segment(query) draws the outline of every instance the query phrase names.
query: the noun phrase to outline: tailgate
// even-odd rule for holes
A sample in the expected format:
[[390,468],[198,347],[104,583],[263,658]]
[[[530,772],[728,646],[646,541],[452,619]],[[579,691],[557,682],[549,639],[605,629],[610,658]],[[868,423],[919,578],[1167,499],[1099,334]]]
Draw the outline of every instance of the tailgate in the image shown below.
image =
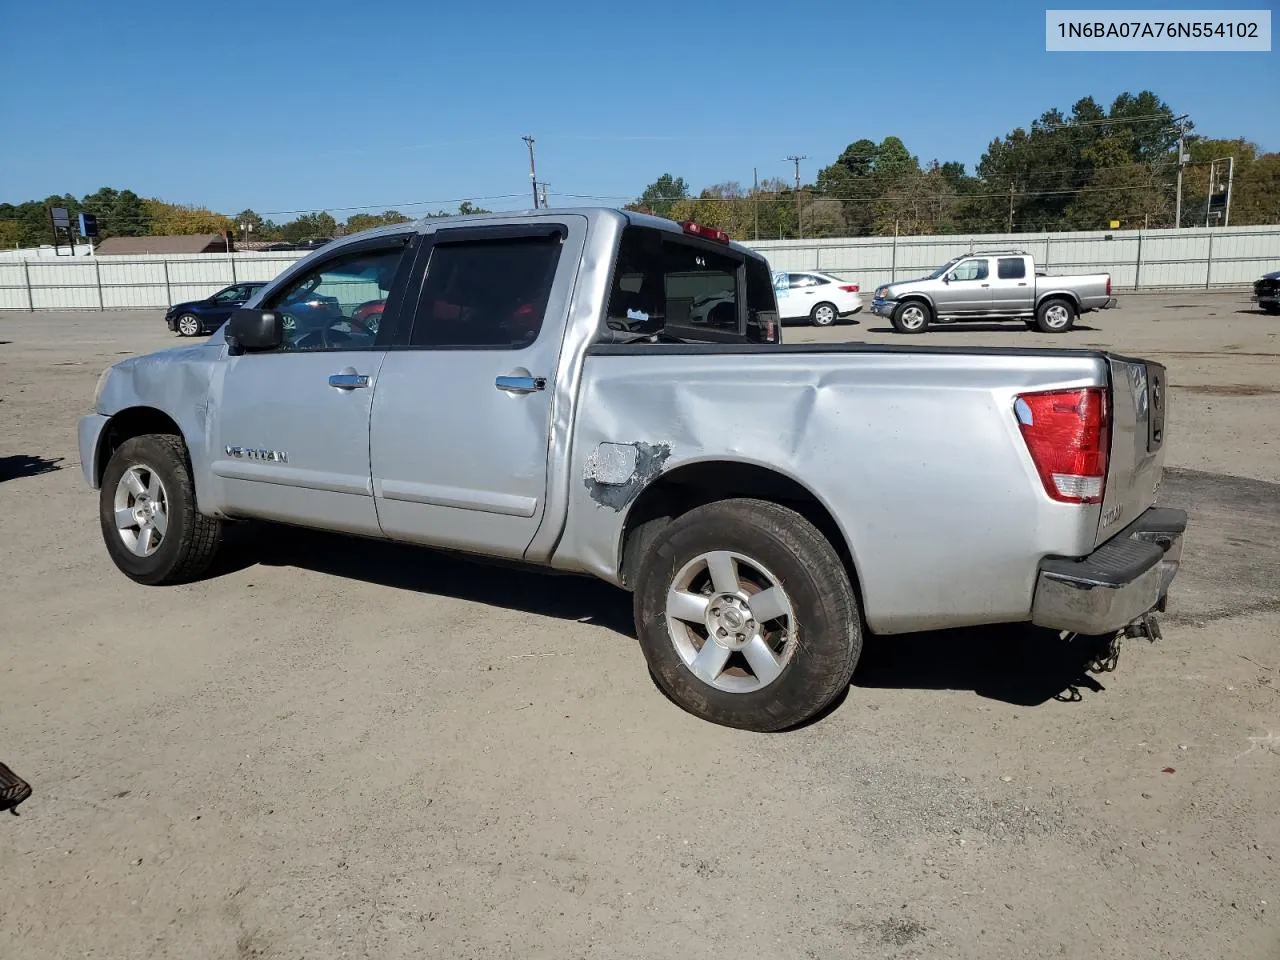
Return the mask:
[[1162,476],[1164,457],[1165,414],[1168,394],[1165,367],[1160,363],[1108,355],[1112,392],[1111,440],[1107,476],[1095,545],[1105,542],[1134,520],[1156,500]]

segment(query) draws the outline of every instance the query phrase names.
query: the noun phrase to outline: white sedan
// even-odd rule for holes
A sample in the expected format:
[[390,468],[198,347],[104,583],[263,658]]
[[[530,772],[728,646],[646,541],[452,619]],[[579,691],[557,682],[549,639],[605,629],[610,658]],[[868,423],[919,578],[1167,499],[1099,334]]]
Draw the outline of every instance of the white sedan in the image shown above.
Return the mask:
[[775,272],[773,278],[780,319],[784,321],[806,319],[818,326],[828,326],[843,318],[849,317],[859,312],[863,306],[859,291],[859,285],[819,271]]

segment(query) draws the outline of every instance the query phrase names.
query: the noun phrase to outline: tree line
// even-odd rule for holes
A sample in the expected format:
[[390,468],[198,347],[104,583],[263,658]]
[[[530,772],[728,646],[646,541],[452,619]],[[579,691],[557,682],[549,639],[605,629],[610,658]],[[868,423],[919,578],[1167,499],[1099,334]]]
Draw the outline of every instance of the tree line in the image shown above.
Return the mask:
[[[666,173],[650,184],[628,208],[719,227],[736,239],[1091,230],[1108,229],[1116,221],[1122,229],[1172,227],[1176,223],[1179,122],[1172,109],[1151,91],[1120,94],[1106,110],[1089,96],[1077,101],[1068,113],[1051,108],[1030,124],[991,141],[972,174],[959,161],[920,161],[898,137],[856,140],[800,190],[778,177],[747,187],[732,181],[707,186],[695,195],[683,178]],[[1181,226],[1205,225],[1210,193],[1210,163],[1232,157],[1230,225],[1280,224],[1280,153],[1261,153],[1248,139],[1213,139],[1193,134],[1194,124],[1188,118],[1180,120],[1188,160],[1183,169]],[[1227,162],[1215,165],[1214,187],[1220,192],[1229,178]]]
[[[81,211],[96,216],[100,238],[228,233],[238,240],[297,242],[310,239],[335,237],[382,225],[405,222],[425,216],[411,217],[393,209],[377,213],[354,213],[341,222],[325,211],[300,214],[281,224],[247,209],[231,216],[197,206],[172,203],[153,198],[144,198],[130,190],[105,187],[79,198],[69,193],[16,204],[0,202],[0,249],[33,247],[53,242],[48,209],[66,207],[74,224]],[[442,210],[424,215],[431,218],[488,211],[464,201],[455,213]]]

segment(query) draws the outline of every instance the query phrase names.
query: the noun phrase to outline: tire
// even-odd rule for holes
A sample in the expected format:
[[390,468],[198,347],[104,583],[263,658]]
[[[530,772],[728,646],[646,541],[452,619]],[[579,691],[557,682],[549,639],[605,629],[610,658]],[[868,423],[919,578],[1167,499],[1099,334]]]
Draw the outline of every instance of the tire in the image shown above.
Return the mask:
[[[223,524],[217,519],[204,516],[198,511],[187,451],[180,437],[166,434],[151,434],[128,439],[113,454],[105,470],[100,492],[100,523],[108,554],[122,573],[140,584],[153,585],[181,583],[199,578],[210,567],[222,539]],[[162,524],[154,523],[157,515],[165,518]],[[153,533],[145,534],[149,525]]]
[[810,316],[813,325],[821,327],[825,327],[833,325],[837,320],[839,316],[837,308],[832,304],[828,302],[823,302],[814,306]]
[[917,300],[911,300],[900,304],[895,308],[891,320],[894,329],[899,333],[908,334],[922,333],[927,329],[932,319],[932,310],[927,303]]
[[1280,303],[1265,303],[1262,307],[1265,313],[1272,315],[1280,315]]
[[1064,333],[1071,329],[1077,317],[1075,305],[1067,299],[1056,297],[1047,299],[1041,303],[1036,312],[1036,325],[1038,330],[1047,333]]
[[179,335],[187,337],[195,336],[200,332],[201,328],[200,322],[198,318],[191,314],[184,314],[177,319],[175,324],[175,328]]
[[[819,713],[847,688],[862,649],[861,617],[857,599],[840,556],[819,531],[798,513],[768,501],[744,498],[720,501],[695,508],[672,521],[655,534],[639,563],[634,594],[635,629],[650,671],[665,694],[686,712],[722,726],[768,733],[793,727]],[[754,618],[766,612],[758,603],[753,612],[750,598],[763,596],[769,582],[781,588],[768,607],[785,612],[757,625]],[[716,570],[723,570],[728,558],[729,579],[736,577],[740,592],[732,596],[722,573],[716,595],[706,557],[714,554]],[[727,642],[718,644],[709,635],[713,626],[724,634]],[[679,606],[692,621],[669,614]]]

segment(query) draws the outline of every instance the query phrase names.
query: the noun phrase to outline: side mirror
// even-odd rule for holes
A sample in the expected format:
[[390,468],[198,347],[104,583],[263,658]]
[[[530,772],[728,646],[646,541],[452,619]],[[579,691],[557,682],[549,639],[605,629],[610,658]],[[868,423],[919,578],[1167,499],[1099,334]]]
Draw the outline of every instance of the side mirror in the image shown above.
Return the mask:
[[226,338],[248,352],[274,349],[283,343],[283,325],[281,315],[274,311],[240,308],[231,313],[226,332]]
[[951,275],[945,274],[942,278],[943,282],[947,284],[951,283]]

